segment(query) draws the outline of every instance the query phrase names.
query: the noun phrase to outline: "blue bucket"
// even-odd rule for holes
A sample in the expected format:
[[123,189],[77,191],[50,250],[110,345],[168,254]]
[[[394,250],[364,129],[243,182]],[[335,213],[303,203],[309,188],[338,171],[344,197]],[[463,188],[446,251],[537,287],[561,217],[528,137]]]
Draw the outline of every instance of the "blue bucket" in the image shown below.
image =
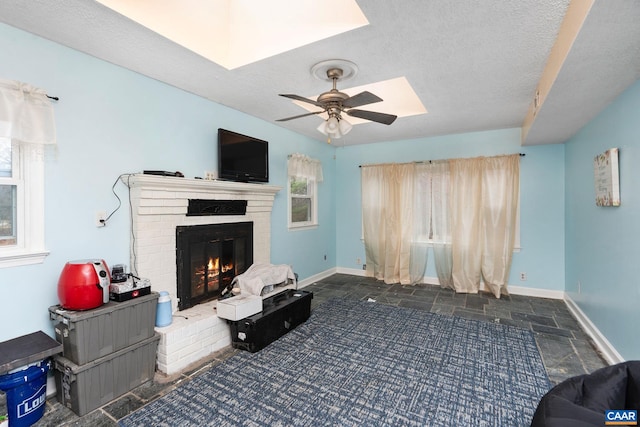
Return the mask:
[[9,427],[27,427],[32,425],[40,419],[44,413],[46,398],[46,387],[47,373],[50,366],[48,362],[40,362],[40,363],[17,372],[8,374],[0,375],[0,389],[6,393],[6,404],[8,413]]

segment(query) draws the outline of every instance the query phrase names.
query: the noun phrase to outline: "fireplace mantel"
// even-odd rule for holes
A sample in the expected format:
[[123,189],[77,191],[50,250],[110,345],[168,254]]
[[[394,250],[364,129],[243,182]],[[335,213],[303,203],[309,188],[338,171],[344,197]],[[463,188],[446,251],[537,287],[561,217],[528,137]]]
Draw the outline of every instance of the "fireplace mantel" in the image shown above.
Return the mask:
[[281,187],[262,184],[245,183],[229,181],[194,179],[141,174],[137,174],[122,177],[123,182],[132,189],[137,188],[149,190],[206,193],[231,193],[239,195],[274,195],[281,190]]

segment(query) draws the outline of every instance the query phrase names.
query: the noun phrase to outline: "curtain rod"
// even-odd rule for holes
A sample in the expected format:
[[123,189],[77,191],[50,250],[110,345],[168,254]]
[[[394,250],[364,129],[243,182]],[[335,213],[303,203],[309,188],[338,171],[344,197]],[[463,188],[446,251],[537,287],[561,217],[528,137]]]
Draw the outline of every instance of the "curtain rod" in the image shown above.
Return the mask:
[[[412,163],[430,163],[433,161],[431,160],[426,160],[424,161],[416,161]],[[524,153],[518,153],[520,157],[523,157],[527,155]],[[360,168],[364,165],[360,165],[358,167]]]

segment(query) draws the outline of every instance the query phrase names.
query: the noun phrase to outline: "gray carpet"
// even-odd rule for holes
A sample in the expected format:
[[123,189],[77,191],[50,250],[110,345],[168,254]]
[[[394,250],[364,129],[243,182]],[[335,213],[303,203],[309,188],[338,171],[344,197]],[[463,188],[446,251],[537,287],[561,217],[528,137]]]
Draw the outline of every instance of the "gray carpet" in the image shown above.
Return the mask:
[[503,325],[348,299],[334,299],[317,307],[308,321],[258,353],[241,352],[193,380],[121,420],[120,426],[321,426],[528,426],[540,398],[551,387],[532,334],[527,330]]

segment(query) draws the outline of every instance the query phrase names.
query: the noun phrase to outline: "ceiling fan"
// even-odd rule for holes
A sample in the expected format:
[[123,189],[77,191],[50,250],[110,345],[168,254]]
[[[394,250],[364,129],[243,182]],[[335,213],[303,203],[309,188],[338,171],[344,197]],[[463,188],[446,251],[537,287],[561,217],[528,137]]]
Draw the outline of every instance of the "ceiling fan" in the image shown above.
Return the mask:
[[337,81],[343,77],[343,69],[338,67],[326,69],[327,78],[333,81],[333,88],[330,90],[319,95],[317,101],[293,94],[280,94],[280,96],[312,104],[322,109],[321,110],[277,120],[278,121],[286,121],[319,114],[326,112],[329,117],[326,121],[321,124],[318,130],[331,138],[339,138],[349,132],[352,126],[342,116],[343,113],[350,116],[388,125],[392,124],[398,116],[389,114],[372,111],[358,109],[354,108],[383,101],[380,97],[368,91],[364,91],[353,96],[351,96],[337,90]]

